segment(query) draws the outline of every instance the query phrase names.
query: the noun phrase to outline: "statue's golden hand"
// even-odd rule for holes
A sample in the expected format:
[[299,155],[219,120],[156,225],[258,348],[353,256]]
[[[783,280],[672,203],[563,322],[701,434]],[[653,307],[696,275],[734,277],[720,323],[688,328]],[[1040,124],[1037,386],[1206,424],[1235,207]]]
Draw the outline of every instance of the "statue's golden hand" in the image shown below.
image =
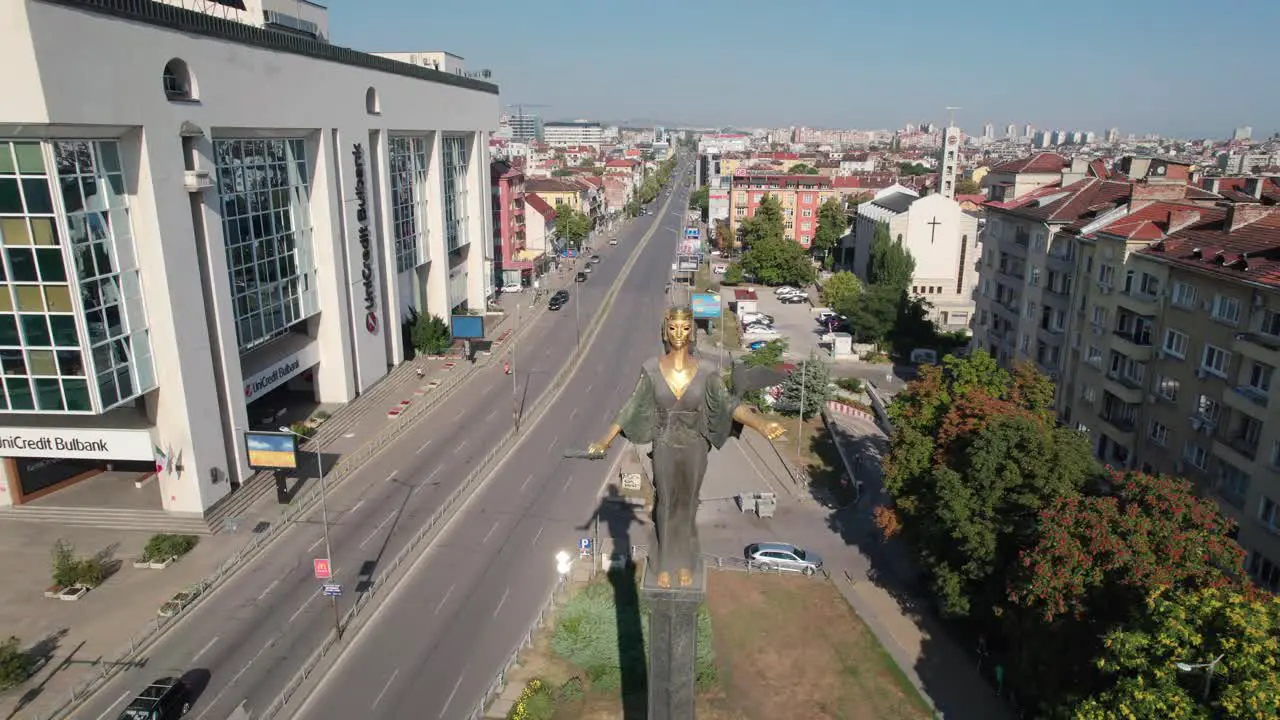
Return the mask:
[[771,440],[781,437],[786,431],[782,424],[775,421],[769,421],[762,425],[759,430],[764,436]]
[[590,443],[587,449],[588,454],[594,459],[598,459],[602,458],[606,455],[608,448],[608,444],[599,442]]

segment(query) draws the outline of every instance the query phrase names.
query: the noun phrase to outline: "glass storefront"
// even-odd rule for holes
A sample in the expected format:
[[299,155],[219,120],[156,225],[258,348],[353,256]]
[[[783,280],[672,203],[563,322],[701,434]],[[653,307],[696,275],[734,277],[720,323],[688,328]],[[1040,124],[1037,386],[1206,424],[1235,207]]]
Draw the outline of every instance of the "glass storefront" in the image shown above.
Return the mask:
[[223,214],[223,230],[239,347],[242,354],[288,332],[292,326],[318,312],[310,205],[309,171],[303,139],[227,139],[214,141],[217,181]]
[[[17,412],[98,413],[129,401],[156,386],[124,180],[116,141],[83,141],[51,142],[0,141],[0,243],[4,250],[0,270],[0,372],[4,373],[0,409]],[[84,342],[77,320],[74,291],[79,295],[88,342]],[[73,258],[75,273],[68,272],[68,257]]]
[[448,252],[453,252],[466,245],[469,241],[467,234],[467,199],[468,141],[466,136],[444,136],[442,143],[443,153],[442,165],[443,183],[444,221]]
[[427,183],[429,164],[429,142],[427,137],[391,137],[389,151],[393,222],[397,272],[406,272],[427,262]]

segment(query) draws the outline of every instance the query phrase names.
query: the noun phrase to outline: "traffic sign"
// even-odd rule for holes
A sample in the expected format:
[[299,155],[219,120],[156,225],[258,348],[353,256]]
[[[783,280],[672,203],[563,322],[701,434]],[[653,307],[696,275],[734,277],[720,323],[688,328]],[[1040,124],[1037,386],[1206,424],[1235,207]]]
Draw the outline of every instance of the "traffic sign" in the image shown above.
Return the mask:
[[591,538],[587,537],[582,537],[579,542],[579,549],[584,552],[589,552],[592,547],[592,542]]
[[342,589],[340,584],[324,584],[322,587],[322,591],[325,596],[336,597],[342,595]]
[[325,558],[317,558],[313,560],[313,565],[315,578],[323,580],[330,579],[332,575],[329,559]]

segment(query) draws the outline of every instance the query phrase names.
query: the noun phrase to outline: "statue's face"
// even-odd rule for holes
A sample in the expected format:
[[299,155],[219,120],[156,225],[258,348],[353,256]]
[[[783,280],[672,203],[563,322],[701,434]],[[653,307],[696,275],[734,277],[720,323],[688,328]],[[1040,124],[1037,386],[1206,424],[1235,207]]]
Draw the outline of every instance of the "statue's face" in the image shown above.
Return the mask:
[[667,318],[666,331],[668,343],[674,348],[683,348],[688,346],[693,329],[692,322],[690,319],[676,316]]

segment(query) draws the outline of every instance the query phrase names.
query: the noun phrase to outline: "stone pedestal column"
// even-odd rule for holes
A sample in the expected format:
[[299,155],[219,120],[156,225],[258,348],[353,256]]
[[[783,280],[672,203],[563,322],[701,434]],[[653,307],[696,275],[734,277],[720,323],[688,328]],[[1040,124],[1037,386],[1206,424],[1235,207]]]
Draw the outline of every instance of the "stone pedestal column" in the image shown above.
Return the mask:
[[697,636],[697,612],[706,595],[706,579],[705,568],[700,561],[694,573],[693,587],[658,588],[654,582],[656,574],[646,569],[640,593],[649,610],[648,661],[648,720],[692,720],[695,716]]

